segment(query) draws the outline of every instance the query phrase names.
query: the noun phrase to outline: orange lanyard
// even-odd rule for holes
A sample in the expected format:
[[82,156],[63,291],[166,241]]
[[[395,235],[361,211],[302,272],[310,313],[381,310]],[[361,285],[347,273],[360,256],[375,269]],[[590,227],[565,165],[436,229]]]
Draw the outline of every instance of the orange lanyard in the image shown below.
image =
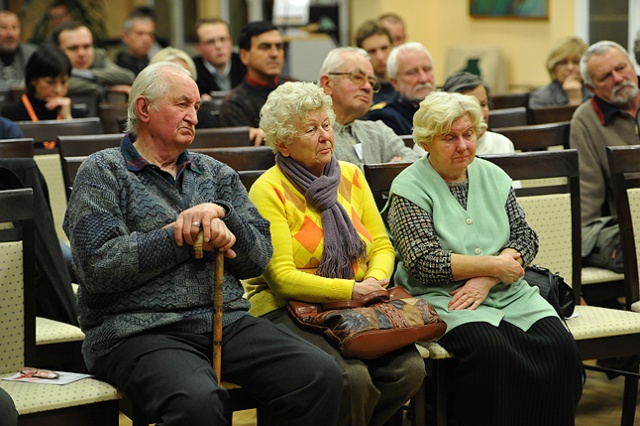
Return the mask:
[[[31,103],[26,94],[23,94],[21,99],[32,121],[35,122],[39,121],[39,119],[35,112]],[[56,145],[56,141],[43,141],[43,145],[45,149],[54,149]],[[61,115],[62,114],[58,113],[57,120],[61,120]]]
[[[31,103],[27,95],[23,94],[21,98],[24,105],[32,121],[36,122],[40,120],[39,119],[35,112]],[[59,120],[62,118],[60,113],[59,112],[56,119]]]

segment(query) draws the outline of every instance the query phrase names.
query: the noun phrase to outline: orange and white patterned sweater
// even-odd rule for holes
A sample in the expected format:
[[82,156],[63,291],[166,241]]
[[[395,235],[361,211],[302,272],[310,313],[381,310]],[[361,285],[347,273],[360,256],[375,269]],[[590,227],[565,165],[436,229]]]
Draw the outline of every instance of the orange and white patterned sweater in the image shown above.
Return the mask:
[[320,212],[307,204],[303,194],[287,179],[278,166],[270,168],[252,185],[249,196],[261,214],[269,221],[274,252],[266,271],[262,276],[247,280],[245,287],[252,306],[250,313],[260,316],[286,305],[289,300],[294,299],[312,302],[344,300],[350,300],[354,283],[372,277],[379,280],[391,277],[394,265],[395,253],[369,187],[362,172],[355,164],[340,162],[342,178],[339,187],[338,201],[344,208],[366,246],[365,259],[354,265],[355,279],[324,278],[315,274],[325,246]]

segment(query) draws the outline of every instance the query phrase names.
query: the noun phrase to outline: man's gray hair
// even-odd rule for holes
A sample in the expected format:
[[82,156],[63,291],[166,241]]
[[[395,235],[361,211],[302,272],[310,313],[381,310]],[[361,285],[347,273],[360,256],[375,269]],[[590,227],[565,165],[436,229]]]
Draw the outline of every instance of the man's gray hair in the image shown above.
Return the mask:
[[633,59],[627,50],[619,44],[613,41],[608,40],[604,40],[592,44],[584,53],[580,61],[580,69],[582,78],[585,83],[593,87],[593,83],[592,76],[589,74],[587,64],[590,57],[594,55],[603,55],[611,48],[615,48],[622,52],[627,58],[630,64],[633,68]]
[[155,101],[162,97],[168,90],[172,74],[181,73],[190,76],[189,72],[179,65],[171,62],[159,62],[145,67],[137,76],[131,88],[128,105],[127,115],[128,117],[125,132],[133,135],[137,135],[138,125],[138,115],[136,109],[136,99],[143,95],[149,102],[152,108]]
[[343,56],[349,53],[362,55],[364,57],[368,60],[370,60],[369,56],[365,50],[361,48],[350,46],[346,47],[342,47],[336,48],[330,51],[327,55],[320,69],[318,81],[319,84],[322,76],[327,75],[331,72],[334,72],[344,63]]
[[417,42],[406,42],[392,49],[387,59],[387,76],[390,78],[397,78],[398,69],[398,65],[397,58],[398,54],[405,51],[420,52],[424,52],[427,56],[431,64],[432,69],[434,68],[434,64],[433,59],[430,53],[421,43]]

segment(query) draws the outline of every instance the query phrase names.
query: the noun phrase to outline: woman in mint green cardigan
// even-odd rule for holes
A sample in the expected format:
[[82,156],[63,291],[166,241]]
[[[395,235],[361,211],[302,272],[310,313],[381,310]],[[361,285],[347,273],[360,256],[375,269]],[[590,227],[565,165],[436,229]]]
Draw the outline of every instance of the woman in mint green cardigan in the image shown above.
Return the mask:
[[575,343],[552,307],[523,278],[525,265],[532,261],[538,250],[537,234],[529,226],[511,188],[511,180],[500,168],[475,156],[477,134],[484,128],[480,107],[476,98],[455,93],[438,92],[425,97],[414,117],[414,139],[428,154],[401,173],[393,183],[385,217],[401,259],[395,275],[395,283],[430,302],[448,324],[447,333],[440,340],[440,344],[455,355],[453,414],[460,425],[572,425],[581,392],[582,367]]

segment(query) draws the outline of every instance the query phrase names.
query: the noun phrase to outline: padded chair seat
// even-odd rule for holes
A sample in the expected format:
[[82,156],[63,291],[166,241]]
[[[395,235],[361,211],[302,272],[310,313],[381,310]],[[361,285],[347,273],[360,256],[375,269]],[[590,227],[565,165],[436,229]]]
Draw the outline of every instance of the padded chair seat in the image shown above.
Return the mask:
[[575,312],[578,316],[567,320],[566,323],[571,332],[576,340],[600,338],[616,335],[622,335],[640,333],[640,315],[635,312],[579,305],[575,307]]
[[[433,341],[434,342],[419,342],[417,345],[423,358],[440,359],[454,358],[454,355],[450,353],[443,347],[437,342]],[[424,351],[420,350],[420,346],[426,350]]]
[[42,345],[71,342],[83,341],[85,336],[79,327],[45,318],[40,317],[36,317],[36,345]]
[[416,348],[424,360],[424,358],[429,358],[430,354],[429,348],[428,350],[426,346],[429,343],[425,342],[423,343],[421,342],[415,344]]
[[[11,396],[15,403],[18,413],[22,415],[60,409],[94,403],[121,399],[122,395],[112,385],[93,379],[83,379],[64,385],[54,385],[0,380],[0,387],[6,390]],[[11,375],[3,375],[7,377]]]
[[583,267],[581,271],[582,281],[582,285],[596,284],[601,283],[624,280],[624,274],[615,272],[607,269],[587,266],[589,267]]
[[[613,334],[617,335],[622,334],[632,334],[640,332],[640,316],[637,312],[640,312],[640,303],[635,312],[608,309],[591,306],[584,306],[580,305],[575,307],[575,312],[578,316],[567,320],[566,323],[572,334],[575,340],[579,340],[606,337]],[[453,358],[453,354],[451,354],[437,342],[429,342],[425,343],[417,343],[417,347],[426,349],[426,356],[421,353],[424,358],[440,359]]]

